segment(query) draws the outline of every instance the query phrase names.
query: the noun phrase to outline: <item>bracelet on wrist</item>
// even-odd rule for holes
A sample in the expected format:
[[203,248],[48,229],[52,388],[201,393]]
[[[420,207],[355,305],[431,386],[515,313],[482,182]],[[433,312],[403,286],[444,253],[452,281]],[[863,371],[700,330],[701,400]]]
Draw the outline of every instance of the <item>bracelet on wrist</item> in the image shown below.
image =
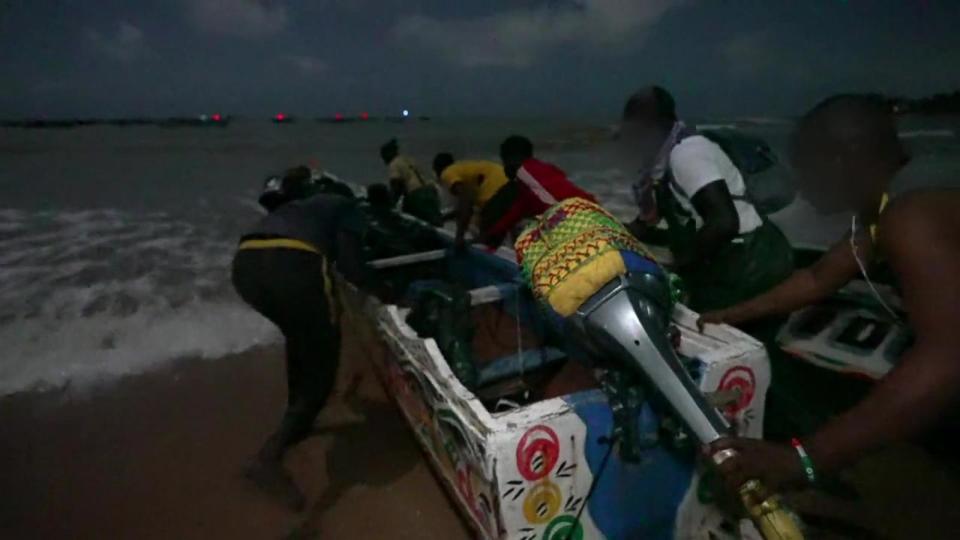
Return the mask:
[[817,477],[813,462],[805,448],[798,438],[793,438],[791,441],[791,445],[797,453],[800,460],[805,477],[809,484],[815,484]]

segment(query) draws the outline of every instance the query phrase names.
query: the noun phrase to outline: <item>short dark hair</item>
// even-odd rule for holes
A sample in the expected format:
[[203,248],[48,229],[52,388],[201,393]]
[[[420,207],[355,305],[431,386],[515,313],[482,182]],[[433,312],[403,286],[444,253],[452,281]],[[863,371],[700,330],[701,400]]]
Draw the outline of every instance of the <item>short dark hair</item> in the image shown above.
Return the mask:
[[519,135],[511,135],[504,140],[500,147],[500,153],[501,157],[517,158],[521,158],[525,159],[533,156],[534,150],[532,142],[526,137]]
[[309,180],[312,176],[312,172],[310,168],[304,165],[300,165],[289,169],[285,172],[284,179],[286,181],[296,182]]
[[642,117],[652,118],[664,124],[676,122],[677,117],[675,100],[669,92],[661,86],[653,85],[634,92],[628,99],[624,107],[623,117],[626,121]]
[[383,160],[387,160],[391,156],[396,156],[399,152],[399,146],[398,142],[396,138],[392,138],[380,147],[380,154]]
[[309,167],[303,165],[291,168],[286,171],[282,180],[282,190],[288,201],[296,200],[304,198],[310,194],[310,190],[309,186],[312,178],[312,172]]
[[438,175],[442,173],[445,169],[454,163],[454,158],[452,154],[448,152],[442,152],[437,154],[434,158],[433,163],[433,169]]

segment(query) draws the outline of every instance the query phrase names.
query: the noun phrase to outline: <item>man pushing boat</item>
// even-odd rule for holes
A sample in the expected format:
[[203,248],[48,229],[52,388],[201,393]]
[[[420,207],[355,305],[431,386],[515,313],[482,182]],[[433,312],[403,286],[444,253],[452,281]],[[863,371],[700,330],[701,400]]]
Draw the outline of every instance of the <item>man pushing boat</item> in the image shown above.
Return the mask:
[[269,178],[260,202],[270,212],[243,236],[233,263],[233,283],[240,297],[280,329],[286,341],[287,406],[279,427],[265,442],[247,471],[247,476],[262,489],[297,511],[304,506],[304,496],[282,468],[282,460],[287,450],[305,438],[312,429],[313,422],[327,400],[333,388],[339,361],[340,333],[337,302],[334,296],[331,267],[338,254],[338,233],[353,216],[356,203],[352,198],[334,194],[310,194],[309,175],[296,169],[285,178]]
[[[683,278],[690,296],[687,304],[694,310],[711,310],[729,306],[768,290],[785,279],[793,269],[792,250],[786,238],[777,226],[766,218],[755,195],[749,192],[747,182],[750,165],[771,167],[775,160],[765,155],[756,155],[765,144],[732,144],[732,135],[725,136],[727,150],[712,139],[723,140],[715,133],[700,133],[679,119],[673,97],[663,87],[651,86],[629,96],[624,108],[621,139],[629,153],[642,167],[639,180],[632,188],[641,211],[633,231],[641,235],[646,223],[662,219],[668,224],[667,239],[674,258],[673,270]],[[741,160],[735,164],[735,149],[746,147]]]
[[505,174],[517,191],[517,195],[511,206],[501,210],[501,215],[489,217],[494,223],[480,232],[479,242],[492,246],[498,246],[507,234],[523,220],[536,217],[557,203],[572,198],[579,198],[595,202],[595,197],[572,182],[561,169],[552,164],[534,158],[534,146],[528,138],[518,135],[512,135],[503,141],[500,147],[500,154]]
[[413,159],[400,153],[399,144],[396,139],[392,139],[381,146],[380,151],[381,158],[388,169],[389,176],[388,180],[395,202],[402,200],[401,207],[403,212],[422,220],[434,226],[440,226],[443,222],[438,191],[435,182],[430,178],[422,173]]
[[492,161],[480,160],[455,160],[452,154],[442,151],[433,159],[433,168],[437,178],[450,192],[456,200],[456,208],[448,218],[454,218],[456,223],[455,246],[460,250],[465,244],[465,235],[478,211],[481,217],[479,224],[482,230],[484,226],[483,215],[497,211],[498,205],[493,201],[501,200],[500,191],[508,182],[502,166]]
[[[960,178],[952,178],[950,186],[925,183],[921,158],[911,158],[899,139],[896,124],[887,104],[873,96],[841,95],[822,101],[802,118],[792,138],[792,157],[806,198],[825,213],[850,212],[852,230],[811,267],[797,271],[780,285],[766,293],[729,308],[703,314],[701,323],[739,323],[775,314],[788,313],[828,297],[860,274],[870,284],[866,268],[870,260],[885,259],[899,281],[907,323],[911,327],[916,339],[894,367],[859,404],[831,420],[810,436],[794,440],[792,446],[754,440],[728,439],[712,444],[711,453],[733,450],[735,454],[720,467],[730,485],[738,485],[748,478],[759,478],[772,487],[809,484],[854,462],[876,447],[915,436],[941,421],[960,399],[960,333],[957,326],[960,319]],[[902,317],[877,294],[878,300],[895,322]]]

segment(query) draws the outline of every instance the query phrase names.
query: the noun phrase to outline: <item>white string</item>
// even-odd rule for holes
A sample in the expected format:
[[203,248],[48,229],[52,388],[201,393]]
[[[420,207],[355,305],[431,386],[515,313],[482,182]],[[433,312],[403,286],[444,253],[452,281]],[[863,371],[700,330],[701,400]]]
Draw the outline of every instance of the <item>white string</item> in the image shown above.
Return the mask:
[[859,256],[858,249],[856,242],[857,222],[857,217],[855,213],[852,217],[850,239],[849,240],[853,255],[863,277],[876,299],[881,305],[891,316],[896,323],[902,319],[896,313],[884,300],[870,278],[864,264]]
[[524,364],[522,355],[523,349],[522,350],[521,319],[520,311],[521,307],[520,296],[520,290],[518,286],[515,290],[516,305],[515,314],[516,319],[517,349],[517,361],[519,364],[519,372],[522,380],[524,374]]
[[530,391],[524,380],[524,369],[521,327],[521,299],[520,301],[521,292],[519,287],[515,288],[516,302],[516,325],[518,348],[517,358],[519,363],[520,380],[524,387],[523,399],[526,401],[530,399]]

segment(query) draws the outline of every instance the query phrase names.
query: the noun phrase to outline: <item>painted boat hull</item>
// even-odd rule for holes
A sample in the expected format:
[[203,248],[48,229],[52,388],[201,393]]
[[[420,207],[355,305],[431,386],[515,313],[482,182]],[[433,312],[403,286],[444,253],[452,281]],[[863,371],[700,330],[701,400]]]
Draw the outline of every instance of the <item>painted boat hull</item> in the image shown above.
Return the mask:
[[[609,448],[603,441],[614,429],[611,411],[605,395],[595,387],[532,402],[503,412],[493,412],[454,375],[433,339],[420,337],[406,322],[407,308],[388,303],[342,279],[340,289],[348,328],[357,333],[388,392],[393,396],[448,491],[481,538],[495,539],[540,540],[719,538],[739,537],[730,533],[728,519],[714,505],[697,468],[694,449],[681,453],[655,441],[643,450],[639,463],[625,463],[614,449],[601,475],[601,464]],[[724,410],[742,436],[761,437],[766,393],[770,383],[770,367],[762,344],[731,327],[716,326],[701,334],[695,330],[696,314],[679,305],[673,317],[682,334],[679,353],[696,361],[699,388],[707,393],[736,390],[740,397]],[[491,253],[473,249],[451,269],[476,289],[515,282],[518,271],[510,249]],[[637,420],[641,431],[655,440],[659,418],[648,405]],[[515,296],[503,306],[517,302],[514,314],[534,309]],[[449,243],[449,234],[439,229],[437,233]],[[747,525],[732,523],[735,531]]]

